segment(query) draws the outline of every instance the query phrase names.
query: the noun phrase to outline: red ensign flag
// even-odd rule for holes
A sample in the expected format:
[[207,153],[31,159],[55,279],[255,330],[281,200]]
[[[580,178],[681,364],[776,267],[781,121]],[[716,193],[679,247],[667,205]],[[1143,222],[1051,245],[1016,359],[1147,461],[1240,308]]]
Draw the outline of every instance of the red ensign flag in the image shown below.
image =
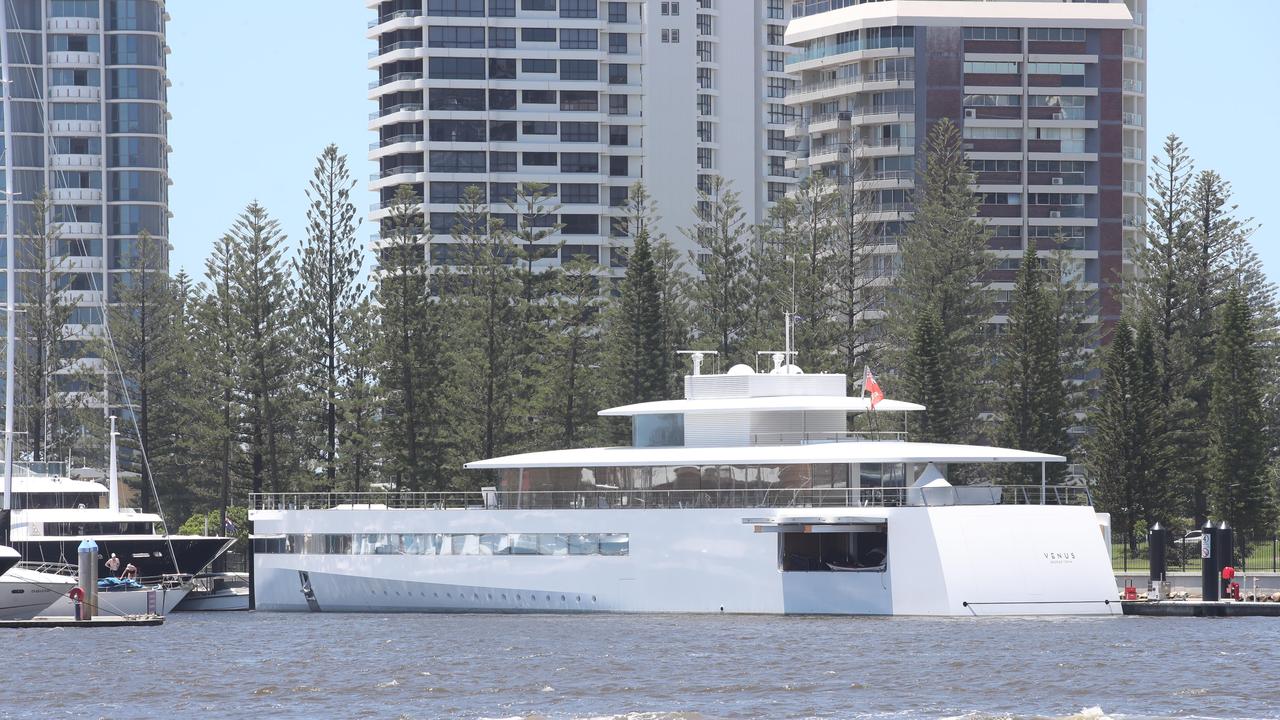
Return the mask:
[[870,393],[870,407],[874,410],[875,406],[885,397],[868,366],[865,370],[864,386],[864,390]]

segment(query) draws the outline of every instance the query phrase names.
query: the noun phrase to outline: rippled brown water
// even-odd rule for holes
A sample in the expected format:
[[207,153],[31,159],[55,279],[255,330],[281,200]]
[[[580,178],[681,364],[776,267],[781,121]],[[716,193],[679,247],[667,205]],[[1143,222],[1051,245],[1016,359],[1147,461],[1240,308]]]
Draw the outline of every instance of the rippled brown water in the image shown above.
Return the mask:
[[158,628],[77,630],[0,631],[0,718],[137,717],[634,718],[638,720],[700,720],[704,718],[1019,718],[1280,717],[1280,623],[1266,619],[881,619],[706,616],[371,615],[235,613],[179,613]]

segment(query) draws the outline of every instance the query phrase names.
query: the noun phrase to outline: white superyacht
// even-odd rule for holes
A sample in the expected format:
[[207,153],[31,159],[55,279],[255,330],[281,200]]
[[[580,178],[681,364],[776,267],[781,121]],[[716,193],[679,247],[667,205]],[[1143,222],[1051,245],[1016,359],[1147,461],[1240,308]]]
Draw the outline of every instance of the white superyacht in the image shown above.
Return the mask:
[[638,612],[901,615],[1120,614],[1108,549],[1109,519],[1093,510],[1087,488],[1071,486],[950,485],[945,476],[958,466],[971,465],[970,477],[1005,462],[1046,464],[1066,461],[1061,456],[992,447],[910,442],[899,432],[848,432],[848,414],[872,413],[877,421],[924,408],[908,403],[847,396],[845,375],[808,374],[778,360],[767,374],[739,364],[726,373],[686,375],[684,399],[643,403],[604,410],[600,415],[632,418],[633,445],[535,452],[471,462],[467,469],[497,471],[498,486],[473,493],[358,493],[260,494],[253,496],[254,596],[260,610],[368,612]]

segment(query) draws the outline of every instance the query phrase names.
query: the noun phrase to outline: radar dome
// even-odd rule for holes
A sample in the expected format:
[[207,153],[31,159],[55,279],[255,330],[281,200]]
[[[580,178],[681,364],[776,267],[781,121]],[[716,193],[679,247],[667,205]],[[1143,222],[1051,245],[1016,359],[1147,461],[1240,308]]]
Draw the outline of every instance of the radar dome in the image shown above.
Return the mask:
[[771,370],[769,374],[778,375],[803,375],[804,373],[802,369],[798,366],[793,364],[785,364]]
[[728,375],[748,375],[755,374],[754,370],[751,366],[744,364],[734,364],[727,372]]

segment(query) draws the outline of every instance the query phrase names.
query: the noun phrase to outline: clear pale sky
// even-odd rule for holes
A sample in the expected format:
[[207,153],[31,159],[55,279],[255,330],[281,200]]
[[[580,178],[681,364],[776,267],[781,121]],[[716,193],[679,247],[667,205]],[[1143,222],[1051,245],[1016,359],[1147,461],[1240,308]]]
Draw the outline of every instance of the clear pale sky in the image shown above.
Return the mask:
[[[374,168],[365,158],[373,138],[366,121],[374,106],[367,98],[368,84],[375,77],[365,66],[373,43],[363,35],[373,14],[358,0],[170,0],[168,38],[173,51],[169,61],[172,154],[170,158],[173,265],[199,276],[212,241],[224,232],[247,203],[256,198],[280,221],[294,248],[305,229],[305,189],[316,155],[331,141],[347,154],[358,184],[356,199],[361,215],[376,198],[365,188]],[[1253,239],[1271,278],[1280,282],[1280,208],[1275,171],[1280,165],[1280,45],[1273,34],[1280,25],[1280,2],[1257,0],[1206,3],[1201,0],[1149,0],[1148,95],[1149,154],[1158,151],[1164,136],[1175,131],[1187,143],[1200,168],[1213,168],[1233,182],[1242,214],[1254,217],[1263,226]],[[359,231],[362,244],[374,230],[366,222]]]

